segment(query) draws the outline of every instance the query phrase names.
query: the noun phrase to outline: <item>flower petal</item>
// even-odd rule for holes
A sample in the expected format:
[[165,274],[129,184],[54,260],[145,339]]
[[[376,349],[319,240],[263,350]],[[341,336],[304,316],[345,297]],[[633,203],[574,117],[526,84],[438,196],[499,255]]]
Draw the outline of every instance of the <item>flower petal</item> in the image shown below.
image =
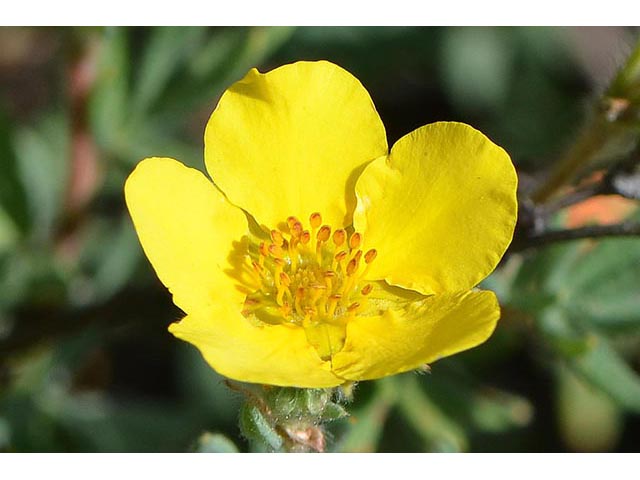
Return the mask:
[[199,171],[185,166],[176,160],[165,158],[151,158],[141,161],[125,183],[125,198],[142,246],[162,283],[171,291],[175,305],[188,312],[220,300],[241,306],[245,295],[235,287],[235,283],[226,272],[233,270],[232,242],[238,242],[247,231],[247,218],[241,210],[231,205],[206,177]]
[[342,351],[334,355],[332,360],[334,373],[349,380],[374,379],[411,370],[445,357],[473,347],[485,341],[493,331],[500,314],[496,296],[490,291],[468,291],[429,296],[398,309],[390,309],[375,317],[357,317],[348,323],[345,346]]
[[393,146],[389,157],[378,159],[367,166],[356,185],[358,204],[354,217],[354,227],[363,233],[366,246],[377,248],[378,254],[369,271],[370,279],[384,279],[392,284],[416,290],[426,294],[466,290],[476,285],[494,269],[511,241],[517,214],[517,176],[508,154],[478,131],[462,123],[440,122],[421,127],[401,139]]
[[329,362],[322,361],[313,347],[308,343],[305,332],[302,328],[291,325],[274,325],[256,326],[249,323],[240,313],[225,306],[212,308],[192,313],[179,322],[171,325],[169,329],[176,337],[191,343],[199,349],[207,362],[222,375],[240,381],[282,386],[293,386],[303,388],[323,388],[337,386],[345,381],[332,373]]
[[388,152],[384,127],[368,93],[358,80],[342,68],[325,61],[293,63],[263,74],[254,69],[227,90],[209,120],[205,134],[205,160],[208,171],[216,184],[227,196],[230,201],[251,213],[258,223],[272,229],[292,215],[306,221],[312,212],[321,212],[325,222],[337,226],[349,225],[356,200],[354,192],[355,182],[365,164]]

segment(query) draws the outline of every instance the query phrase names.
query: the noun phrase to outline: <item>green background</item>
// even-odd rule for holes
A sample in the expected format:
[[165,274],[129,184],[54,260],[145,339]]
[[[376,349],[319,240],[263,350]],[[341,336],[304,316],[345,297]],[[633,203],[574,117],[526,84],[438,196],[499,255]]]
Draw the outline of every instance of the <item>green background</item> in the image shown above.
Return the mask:
[[[254,66],[263,71],[297,60],[328,59],[353,73],[369,91],[386,126],[390,144],[414,128],[438,120],[466,121],[510,152],[524,187],[551,165],[575,136],[588,110],[633,46],[639,31],[625,28],[425,28],[381,27],[0,28],[0,451],[247,451],[236,424],[241,397],[230,391],[194,348],[173,338],[165,328],[181,315],[145,260],[124,205],[122,183],[139,160],[147,156],[171,156],[202,170],[202,134],[207,120],[223,90]],[[640,238],[580,241],[508,254],[499,268],[482,286],[497,291],[504,311],[497,331],[485,345],[434,364],[431,375],[412,373],[358,385],[348,418],[331,424],[331,451],[638,451],[640,444]]]

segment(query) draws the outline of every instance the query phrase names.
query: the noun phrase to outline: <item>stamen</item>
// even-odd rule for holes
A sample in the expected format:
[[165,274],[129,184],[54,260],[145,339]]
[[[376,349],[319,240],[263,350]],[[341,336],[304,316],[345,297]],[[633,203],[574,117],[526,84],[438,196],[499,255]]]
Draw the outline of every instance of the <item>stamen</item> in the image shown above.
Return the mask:
[[352,250],[353,250],[357,249],[360,245],[362,240],[362,237],[360,233],[356,232],[352,234],[349,240],[349,245],[351,249]]
[[346,273],[348,276],[352,276],[357,270],[359,263],[358,259],[354,258],[348,263],[348,264],[346,268]]
[[316,229],[321,225],[322,221],[322,217],[320,213],[316,212],[311,214],[310,219],[310,224],[312,228]]
[[377,251],[374,249],[370,249],[365,255],[365,260],[366,264],[369,264],[374,261],[377,256]]
[[277,290],[276,302],[279,306],[283,306],[283,299],[285,292],[290,299],[291,293],[288,287],[291,282],[290,278],[285,272],[281,272],[279,276],[280,280]]
[[295,222],[294,222],[290,229],[293,238],[298,239],[300,236],[303,230],[303,226],[302,226],[301,222],[297,221]]
[[293,216],[289,216],[287,219],[287,224],[289,228],[290,232],[292,230],[293,226],[296,222],[299,222],[297,218]]
[[337,248],[338,247],[342,246],[345,242],[346,238],[346,234],[345,230],[341,229],[339,229],[334,232],[333,237],[333,241]]
[[326,290],[326,286],[318,283],[313,283],[315,284],[310,285],[311,289],[310,303],[311,305],[315,305],[318,300],[321,296]]
[[370,249],[365,255],[365,261],[366,265],[364,270],[361,275],[361,278],[365,278],[368,273],[370,269],[372,262],[376,259],[377,255],[377,250],[373,249]]
[[334,271],[325,271],[323,275],[325,279],[326,287],[327,285],[327,289],[330,293],[332,291],[332,287],[333,279],[336,275]]
[[321,264],[322,262],[322,244],[329,239],[331,232],[331,228],[327,225],[323,225],[320,229],[317,234],[316,239],[317,237],[316,250],[316,258],[318,263]]
[[269,254],[268,248],[265,243],[266,242],[261,242],[259,246],[259,257],[258,262],[261,267],[264,266],[264,260]]
[[304,229],[303,223],[294,216],[287,218],[286,227],[270,230],[268,239],[260,242],[249,250],[243,270],[247,283],[256,292],[246,298],[241,311],[246,316],[256,315],[259,320],[263,310],[270,316],[282,316],[282,321],[304,326],[327,320],[327,317],[339,317],[347,321],[367,309],[369,301],[368,296],[374,290],[374,285],[365,281],[364,277],[373,261],[378,257],[375,248],[365,251],[359,248],[363,245],[363,235],[357,231],[350,235],[342,228],[333,230],[330,225],[322,224],[323,219],[319,211],[309,215],[308,230]]
[[271,244],[268,248],[269,253],[274,257],[278,259],[280,259],[284,258],[284,253],[283,248],[275,244]]
[[274,269],[274,281],[276,288],[279,288],[280,282],[280,273],[282,273],[285,262],[280,258],[275,258],[274,261],[275,266]]
[[327,225],[323,225],[318,232],[317,237],[317,241],[320,242],[325,242],[329,239],[331,232],[331,227]]
[[334,256],[334,259],[332,263],[332,270],[335,271],[337,270],[337,266],[340,265],[342,271],[344,271],[344,269],[342,263],[348,255],[346,251],[342,251],[340,252]]
[[340,294],[334,294],[330,296],[329,297],[329,303],[327,312],[328,316],[333,316],[335,312],[336,307],[338,303],[342,297]]
[[270,234],[272,240],[274,244],[280,247],[282,247],[283,243],[284,243],[284,239],[281,233],[277,230],[271,230]]

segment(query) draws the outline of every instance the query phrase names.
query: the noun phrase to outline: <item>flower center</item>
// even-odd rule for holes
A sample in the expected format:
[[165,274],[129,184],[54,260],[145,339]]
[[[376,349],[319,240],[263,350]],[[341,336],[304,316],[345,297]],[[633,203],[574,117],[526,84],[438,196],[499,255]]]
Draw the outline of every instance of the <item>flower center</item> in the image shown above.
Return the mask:
[[269,241],[264,241],[249,250],[253,275],[260,288],[246,297],[242,314],[248,318],[254,318],[264,323],[275,324],[287,322],[308,328],[320,324],[343,324],[363,310],[367,297],[373,288],[372,284],[363,281],[371,264],[377,256],[376,249],[371,249],[364,253],[361,249],[362,235],[356,231],[350,235],[343,229],[334,230],[328,225],[322,225],[321,213],[314,213],[310,216],[308,230],[296,217],[289,217],[286,222],[287,227],[280,230],[271,230]]

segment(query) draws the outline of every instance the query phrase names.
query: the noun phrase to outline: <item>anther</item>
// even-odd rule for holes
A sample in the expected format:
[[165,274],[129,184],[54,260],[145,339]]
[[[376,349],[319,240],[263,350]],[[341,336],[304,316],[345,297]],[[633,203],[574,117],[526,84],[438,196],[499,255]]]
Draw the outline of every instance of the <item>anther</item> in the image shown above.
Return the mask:
[[269,246],[268,250],[271,255],[276,258],[281,259],[284,257],[284,252],[280,245],[273,244]]
[[361,293],[363,296],[369,295],[368,294],[372,292],[373,286],[372,284],[368,284],[364,287],[362,288]]
[[301,233],[300,238],[300,243],[304,245],[305,245],[308,243],[309,243],[311,236],[310,232],[307,230],[305,230]]
[[341,229],[337,229],[333,234],[333,241],[337,248],[338,247],[339,247],[344,244],[344,243],[346,239],[346,234],[345,230]]
[[323,225],[318,232],[317,237],[317,241],[320,242],[324,242],[328,240],[330,236],[331,232],[331,227],[327,225]]
[[325,271],[323,274],[327,288],[327,289],[330,293],[332,290],[333,283],[333,279],[336,275],[334,271]]
[[293,216],[289,216],[287,219],[287,224],[289,228],[290,232],[292,230],[293,226],[296,222],[299,222],[297,218]]
[[352,234],[349,240],[349,245],[352,250],[356,249],[360,246],[362,239],[361,233],[355,232],[356,233]]
[[357,310],[360,306],[360,304],[359,302],[355,302],[353,303],[347,307],[347,311],[349,312],[353,312]]
[[311,292],[311,296],[310,301],[311,305],[314,305],[326,290],[326,286],[321,284],[315,283],[311,285],[310,284]]
[[284,239],[281,233],[277,230],[271,230],[270,234],[272,240],[274,244],[280,247],[284,244]]
[[374,261],[377,256],[377,251],[374,249],[369,249],[365,255],[365,263],[368,264],[369,264]]
[[342,251],[340,252],[334,256],[334,259],[332,263],[332,270],[336,270],[338,264],[342,265],[342,263],[341,263],[347,256],[348,255],[346,251]]
[[314,212],[316,213],[312,213],[309,220],[310,220],[310,224],[312,228],[316,229],[317,228],[321,225],[322,221],[322,217],[320,213],[318,212]]
[[346,268],[346,272],[348,276],[349,276],[353,275],[356,271],[358,267],[358,260],[354,257],[348,264]]
[[337,305],[342,296],[339,294],[334,294],[330,296],[329,297],[329,303],[327,313],[329,316],[333,316]]
[[266,242],[261,242],[259,246],[259,257],[258,262],[260,266],[264,266],[264,260],[269,254],[268,248],[265,243]]
[[280,306],[284,306],[283,298],[286,293],[290,298],[291,294],[289,288],[288,288],[291,282],[290,277],[284,272],[280,272],[279,277],[279,285],[277,288],[276,303]]
[[301,223],[302,222],[296,221],[291,228],[291,233],[294,238],[299,238],[303,230],[303,227]]
[[291,284],[291,280],[289,276],[286,272],[281,272],[280,275],[280,280],[282,284],[286,287],[287,287]]
[[264,270],[264,268],[258,263],[254,261],[251,262],[253,268],[258,274],[262,275]]

